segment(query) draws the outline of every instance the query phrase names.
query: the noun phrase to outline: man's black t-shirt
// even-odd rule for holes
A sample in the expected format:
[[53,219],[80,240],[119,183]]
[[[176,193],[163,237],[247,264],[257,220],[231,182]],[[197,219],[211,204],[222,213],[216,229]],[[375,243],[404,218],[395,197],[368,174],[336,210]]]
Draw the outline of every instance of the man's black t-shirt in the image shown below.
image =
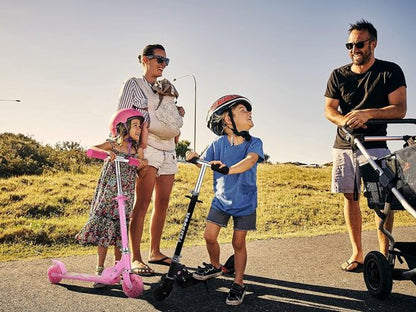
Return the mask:
[[[402,86],[406,86],[405,78],[402,70],[397,64],[390,62],[376,59],[374,64],[364,73],[360,74],[353,73],[351,70],[351,64],[346,65],[334,70],[331,75],[328,81],[325,97],[339,100],[339,110],[343,116],[353,110],[373,108],[381,108],[389,105],[388,96],[393,91]],[[386,136],[387,125],[372,125],[365,129],[357,129],[353,132],[366,136]],[[339,126],[333,148],[350,149],[352,145],[345,139],[345,134]],[[387,147],[386,142],[381,140],[380,142],[364,142],[365,148],[378,148]]]

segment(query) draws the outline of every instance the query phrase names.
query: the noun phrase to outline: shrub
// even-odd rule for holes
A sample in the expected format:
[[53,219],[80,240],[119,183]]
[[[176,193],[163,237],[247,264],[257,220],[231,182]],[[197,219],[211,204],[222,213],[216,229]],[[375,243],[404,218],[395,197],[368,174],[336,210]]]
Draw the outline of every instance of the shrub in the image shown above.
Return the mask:
[[85,155],[85,151],[77,142],[64,142],[57,144],[54,148],[48,145],[44,146],[40,144],[33,139],[22,134],[2,133],[0,136],[0,177],[6,177],[26,175],[39,175],[48,171],[56,172],[61,171],[66,171],[74,173],[83,173],[85,169],[85,165],[97,161],[89,158]]

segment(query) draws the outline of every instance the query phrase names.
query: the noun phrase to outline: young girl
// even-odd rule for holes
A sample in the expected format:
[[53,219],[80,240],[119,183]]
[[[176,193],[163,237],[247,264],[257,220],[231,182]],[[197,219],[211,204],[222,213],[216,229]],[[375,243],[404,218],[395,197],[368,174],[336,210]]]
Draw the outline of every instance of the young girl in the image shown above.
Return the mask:
[[[144,168],[147,164],[147,161],[142,159],[143,150],[139,148],[140,141],[141,125],[144,119],[140,112],[134,109],[124,109],[116,112],[112,118],[110,124],[111,138],[103,143],[92,147],[92,149],[108,152],[109,157],[104,162],[91,205],[89,219],[82,229],[75,237],[81,244],[85,245],[92,244],[98,246],[98,253],[96,269],[96,274],[100,276],[103,270],[108,247],[110,245],[114,245],[114,253],[116,262],[121,259],[121,240],[120,223],[118,219],[118,204],[115,198],[117,195],[117,187],[115,165],[113,161],[117,155],[125,157],[136,157],[141,159],[139,167],[130,166],[126,163],[120,163],[120,168],[122,179],[122,188],[124,193],[127,197],[125,204],[126,212],[126,216],[129,217],[133,206],[135,185],[137,170]],[[104,284],[94,283],[94,288],[104,287]]]
[[[214,196],[208,216],[204,236],[210,259],[210,264],[204,263],[204,267],[200,267],[193,275],[194,279],[205,280],[221,275],[222,269],[220,262],[220,247],[217,240],[221,227],[226,227],[230,217],[233,217],[234,229],[232,242],[235,260],[234,266],[235,272],[234,282],[227,296],[226,303],[230,305],[238,305],[242,303],[246,289],[243,280],[247,260],[246,239],[247,231],[256,229],[257,190],[256,181],[256,173],[257,163],[264,161],[264,155],[261,139],[250,136],[249,131],[253,126],[250,101],[246,98],[238,95],[227,95],[216,101],[209,110],[207,119],[209,128],[216,134],[220,136],[209,146],[203,158],[211,163],[229,167],[229,171],[226,176],[214,171]],[[187,152],[186,158],[189,160],[199,156],[193,152]]]

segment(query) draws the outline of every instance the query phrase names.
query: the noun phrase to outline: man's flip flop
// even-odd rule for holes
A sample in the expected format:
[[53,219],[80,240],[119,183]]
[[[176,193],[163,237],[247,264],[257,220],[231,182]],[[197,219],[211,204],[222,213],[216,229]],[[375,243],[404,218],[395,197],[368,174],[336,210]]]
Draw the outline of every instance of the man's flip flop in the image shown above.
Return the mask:
[[[363,263],[361,263],[357,261],[347,261],[343,263],[342,262],[341,268],[343,271],[350,272],[361,273],[363,270]],[[353,265],[356,264],[356,266],[350,269],[347,269],[352,265]]]
[[167,257],[163,257],[165,258],[162,258],[158,260],[149,260],[148,262],[151,264],[161,265],[170,266],[170,262],[165,261],[171,258]]

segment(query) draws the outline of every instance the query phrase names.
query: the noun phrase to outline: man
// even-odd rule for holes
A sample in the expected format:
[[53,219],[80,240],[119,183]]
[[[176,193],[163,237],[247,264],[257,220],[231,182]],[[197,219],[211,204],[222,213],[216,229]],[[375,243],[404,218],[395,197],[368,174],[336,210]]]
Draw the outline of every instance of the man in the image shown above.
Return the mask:
[[[340,266],[345,271],[358,271],[362,269],[363,263],[363,254],[361,238],[362,221],[359,202],[359,197],[354,199],[354,189],[360,191],[360,180],[359,165],[365,160],[359,151],[353,151],[341,127],[346,125],[353,129],[354,133],[366,135],[386,136],[387,125],[365,125],[369,119],[396,119],[403,118],[406,113],[406,84],[404,74],[399,66],[390,62],[375,59],[374,52],[377,45],[377,32],[373,25],[365,20],[361,20],[355,24],[350,25],[347,47],[352,63],[334,70],[330,76],[325,94],[325,115],[327,119],[338,126],[333,151],[332,192],[344,194],[344,216],[352,247],[352,256]],[[363,142],[364,146],[372,157],[382,157],[389,154],[386,142]],[[387,256],[388,240],[378,229],[378,236],[380,251]],[[391,231],[393,226],[393,214],[389,214],[386,221],[386,229]],[[376,214],[376,223],[379,219]]]

